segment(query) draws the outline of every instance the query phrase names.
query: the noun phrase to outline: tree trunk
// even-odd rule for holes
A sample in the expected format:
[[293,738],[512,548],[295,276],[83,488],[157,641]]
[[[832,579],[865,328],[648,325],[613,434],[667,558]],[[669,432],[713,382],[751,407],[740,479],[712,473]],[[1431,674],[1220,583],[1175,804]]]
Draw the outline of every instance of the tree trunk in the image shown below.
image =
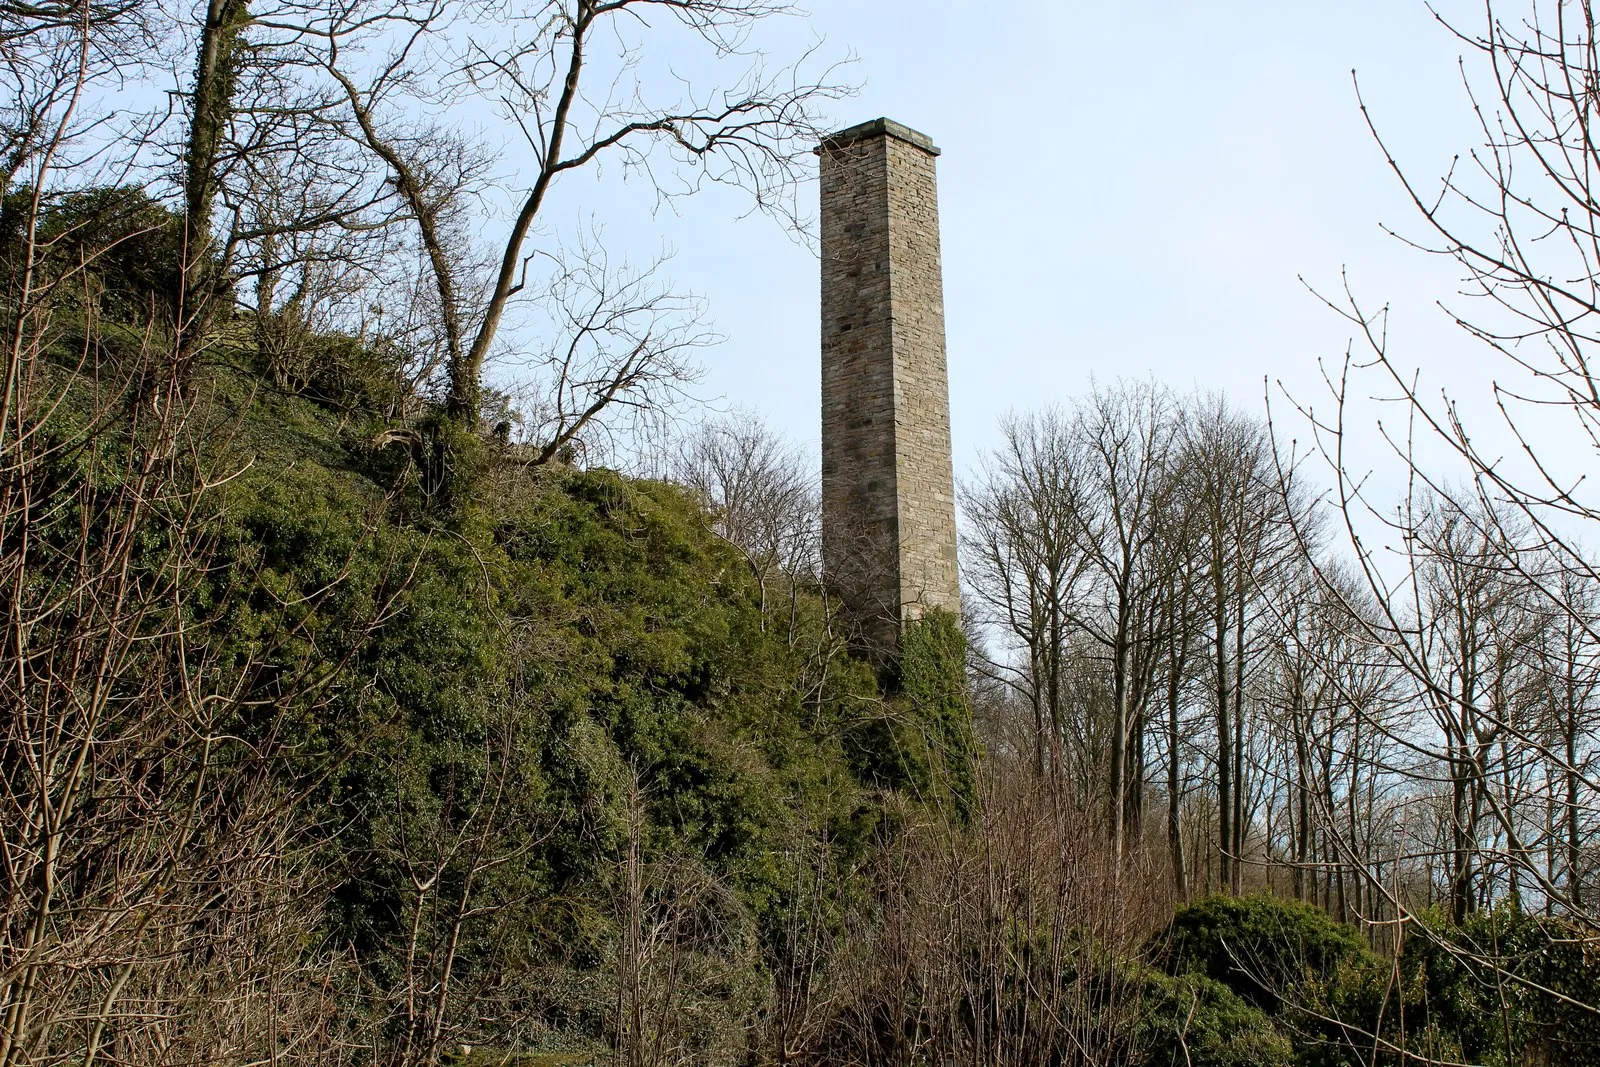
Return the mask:
[[1450,896],[1451,919],[1458,925],[1464,921],[1472,906],[1470,892],[1472,879],[1467,828],[1469,801],[1465,765],[1467,761],[1464,752],[1452,761],[1452,842]]
[[1578,718],[1576,702],[1576,680],[1572,672],[1572,657],[1569,653],[1566,686],[1566,720],[1564,724],[1566,832],[1566,888],[1573,909],[1581,909],[1583,902],[1581,859],[1581,820],[1579,804],[1578,741]]
[[1309,728],[1309,721],[1303,721],[1303,709],[1299,706],[1303,699],[1297,680],[1294,698],[1295,712],[1292,720],[1297,773],[1295,819],[1296,824],[1295,865],[1293,879],[1294,894],[1297,900],[1305,900],[1305,874],[1310,858],[1311,845],[1310,788],[1310,761],[1306,738]]
[[1233,787],[1231,754],[1232,742],[1232,718],[1230,712],[1229,676],[1227,650],[1227,627],[1225,584],[1220,573],[1216,573],[1218,552],[1213,554],[1214,584],[1213,628],[1216,710],[1218,790],[1218,882],[1224,889],[1233,885],[1231,856]]
[[1181,689],[1183,657],[1175,651],[1169,661],[1169,675],[1167,691],[1168,758],[1167,763],[1167,833],[1174,883],[1179,899],[1185,902],[1189,899],[1188,880],[1185,862],[1181,823],[1181,781],[1179,711]]
[[1242,892],[1242,883],[1245,828],[1244,796],[1245,792],[1244,769],[1244,739],[1243,706],[1245,603],[1242,569],[1238,574],[1234,648],[1233,670],[1234,674],[1233,695],[1233,765],[1234,769],[1232,827],[1233,880],[1231,888],[1236,895]]
[[1108,799],[1111,828],[1113,858],[1120,865],[1123,856],[1125,823],[1125,788],[1128,714],[1126,705],[1128,693],[1127,678],[1128,649],[1125,641],[1119,641],[1113,685],[1113,718],[1111,742]]
[[190,103],[191,115],[185,160],[182,261],[174,299],[175,355],[180,367],[186,367],[202,346],[216,312],[223,274],[214,259],[214,211],[219,185],[216,166],[233,106],[240,39],[249,18],[246,0],[208,0]]

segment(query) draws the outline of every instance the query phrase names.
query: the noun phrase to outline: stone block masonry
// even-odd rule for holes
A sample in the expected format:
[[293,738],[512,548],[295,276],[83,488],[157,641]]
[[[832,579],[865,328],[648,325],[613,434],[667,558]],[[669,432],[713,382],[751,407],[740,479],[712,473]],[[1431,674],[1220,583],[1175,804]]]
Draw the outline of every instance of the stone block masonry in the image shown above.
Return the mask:
[[939,151],[928,137],[885,118],[831,134],[820,147],[822,254],[821,301],[823,562],[828,581],[844,603],[858,645],[888,658],[896,654],[901,624],[931,608],[960,611],[935,161]]

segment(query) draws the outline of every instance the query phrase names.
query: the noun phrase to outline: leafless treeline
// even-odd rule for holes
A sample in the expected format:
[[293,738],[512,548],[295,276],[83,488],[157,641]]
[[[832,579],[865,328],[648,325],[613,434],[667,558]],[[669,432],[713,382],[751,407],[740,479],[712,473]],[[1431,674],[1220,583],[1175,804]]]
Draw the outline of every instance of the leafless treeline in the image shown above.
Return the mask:
[[1151,384],[1133,383],[1097,390],[1073,407],[1010,420],[1000,449],[966,495],[966,564],[973,614],[992,648],[982,668],[994,682],[988,711],[998,752],[1075,797],[1080,810],[1101,816],[1115,848],[1164,839],[1176,894],[1268,887],[1324,905],[1342,919],[1378,922],[1443,901],[1455,917],[1500,901],[1579,914],[1596,878],[1597,797],[1591,772],[1600,720],[1589,578],[1554,554],[1508,538],[1509,521],[1438,493],[1420,493],[1403,517],[1407,553],[1369,583],[1330,537],[1327,508],[1298,489],[1299,474],[1283,465],[1265,423],[1208,396],[1179,398]]
[[[1435,185],[1416,180],[1372,119],[1374,136],[1416,205],[1420,227],[1397,227],[1403,239],[1456,262],[1466,281],[1458,323],[1503,363],[1485,389],[1490,423],[1475,422],[1450,394],[1436,400],[1387,340],[1386,309],[1369,310],[1349,287],[1329,304],[1349,320],[1358,344],[1329,372],[1327,398],[1292,397],[1274,404],[1273,425],[1209,397],[1179,397],[1142,382],[1098,389],[1070,408],[1017,416],[966,498],[965,564],[975,617],[990,637],[996,728],[1010,754],[1103,816],[1119,849],[1141,833],[1165,843],[1177,892],[1270,885],[1369,924],[1402,917],[1416,929],[1430,903],[1452,919],[1501,902],[1571,916],[1590,929],[1597,876],[1597,573],[1592,545],[1597,510],[1585,475],[1596,445],[1597,386],[1593,368],[1600,206],[1596,191],[1597,19],[1588,3],[1482,4],[1481,17],[1443,25],[1462,43],[1467,101],[1481,122],[1482,144]],[[1390,443],[1401,481],[1353,467],[1348,441],[1366,432]],[[1355,399],[1373,390],[1394,398],[1379,429]],[[1298,455],[1283,442],[1311,433]]]

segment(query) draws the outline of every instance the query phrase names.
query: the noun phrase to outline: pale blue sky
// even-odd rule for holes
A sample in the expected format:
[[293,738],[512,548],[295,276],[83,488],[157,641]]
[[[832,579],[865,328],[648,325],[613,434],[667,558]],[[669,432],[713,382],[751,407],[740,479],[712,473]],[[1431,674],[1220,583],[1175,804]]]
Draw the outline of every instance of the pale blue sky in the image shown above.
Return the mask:
[[[1406,162],[1431,181],[1477,142],[1455,62],[1462,51],[1419,0],[1042,2],[977,5],[965,0],[809,0],[810,18],[785,22],[767,40],[780,53],[821,35],[827,53],[854,52],[862,92],[836,109],[840,126],[884,114],[928,133],[941,146],[940,185],[954,441],[958,474],[970,466],[1006,409],[1067,400],[1097,378],[1153,375],[1179,388],[1221,389],[1245,405],[1260,406],[1264,376],[1282,379],[1301,395],[1315,395],[1318,357],[1337,358],[1350,332],[1296,278],[1337,288],[1342,267],[1372,303],[1395,303],[1394,335],[1404,354],[1440,381],[1481,366],[1480,357],[1430,302],[1451,293],[1453,271],[1381,233],[1380,222],[1415,230],[1414,216],[1361,122],[1350,74],[1355,69],[1374,115]],[[652,214],[644,196],[618,197],[575,182],[564,194],[605,222],[607,236],[648,254],[665,243],[678,253],[670,271],[680,285],[705,296],[725,343],[708,354],[703,395],[756,410],[786,434],[814,448],[818,433],[817,264],[813,255],[734,195],[718,191]],[[1472,20],[1481,10],[1469,0],[1447,0],[1444,10]]]

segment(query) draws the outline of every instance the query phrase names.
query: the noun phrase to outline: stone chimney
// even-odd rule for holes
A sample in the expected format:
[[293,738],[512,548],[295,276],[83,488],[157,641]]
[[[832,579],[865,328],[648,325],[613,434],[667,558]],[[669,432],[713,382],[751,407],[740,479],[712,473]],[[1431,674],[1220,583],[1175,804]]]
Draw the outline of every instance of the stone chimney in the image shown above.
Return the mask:
[[960,611],[935,163],[939,151],[926,135],[882,118],[832,134],[819,145],[821,192],[822,541],[825,577],[848,611],[857,645],[884,658],[895,657],[902,624],[933,608]]

